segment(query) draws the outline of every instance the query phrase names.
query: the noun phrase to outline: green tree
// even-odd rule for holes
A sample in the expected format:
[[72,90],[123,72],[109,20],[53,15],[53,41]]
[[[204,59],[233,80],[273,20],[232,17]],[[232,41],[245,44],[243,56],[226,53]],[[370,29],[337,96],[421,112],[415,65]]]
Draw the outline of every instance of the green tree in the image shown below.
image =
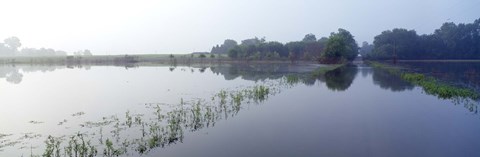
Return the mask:
[[357,56],[358,52],[358,46],[351,33],[344,29],[339,28],[341,29],[338,29],[338,33],[332,32],[328,40],[321,61],[325,61],[329,63],[332,63],[337,62],[343,60],[352,60]]
[[315,35],[310,33],[311,34],[306,34],[302,41],[305,42],[316,42],[317,40]]
[[341,36],[337,35],[331,35],[327,43],[325,51],[324,56],[330,58],[340,58],[342,54],[342,52],[346,51],[347,48],[346,45],[345,41]]

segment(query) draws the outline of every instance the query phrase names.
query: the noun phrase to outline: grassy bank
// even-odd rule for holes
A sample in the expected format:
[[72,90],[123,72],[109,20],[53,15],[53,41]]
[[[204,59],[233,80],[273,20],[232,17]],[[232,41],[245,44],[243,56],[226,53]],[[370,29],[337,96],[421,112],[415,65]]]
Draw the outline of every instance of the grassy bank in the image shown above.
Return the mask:
[[[147,65],[151,64],[176,65],[207,64],[218,63],[292,63],[292,61],[286,59],[272,60],[255,60],[233,59],[225,55],[213,54],[215,55],[208,54],[204,55],[198,54],[141,54],[137,55],[104,55],[82,56],[34,56],[36,57],[27,56],[0,57],[0,64],[30,64],[53,65],[75,65],[79,64],[100,65],[117,65],[132,64]],[[306,61],[303,60],[299,61],[295,61],[295,63],[301,62],[302,63],[308,62],[309,63],[315,63],[312,61]]]
[[430,77],[423,74],[417,73],[412,73],[402,69],[401,67],[375,62],[370,61],[366,63],[374,68],[378,68],[386,71],[393,75],[396,75],[409,82],[415,85],[419,86],[428,94],[434,95],[438,97],[443,99],[462,98],[469,98],[475,100],[480,100],[480,94],[470,89],[466,88],[457,87],[444,83],[433,77]]

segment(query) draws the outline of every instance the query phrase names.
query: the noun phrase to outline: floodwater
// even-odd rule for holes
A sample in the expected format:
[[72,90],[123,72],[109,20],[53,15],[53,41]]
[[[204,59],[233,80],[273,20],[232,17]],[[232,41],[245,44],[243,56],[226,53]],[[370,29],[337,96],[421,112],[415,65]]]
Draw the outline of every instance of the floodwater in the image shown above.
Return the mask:
[[427,94],[423,90],[387,72],[364,65],[351,65],[327,72],[323,75],[312,75],[312,70],[320,66],[313,65],[269,64],[257,65],[238,64],[190,67],[184,66],[173,67],[163,66],[132,67],[102,66],[67,67],[63,66],[39,66],[21,65],[0,67],[0,156],[197,156],[201,157],[220,156],[287,156],[411,156],[480,156],[480,117],[476,111],[479,100],[460,99],[443,99]]

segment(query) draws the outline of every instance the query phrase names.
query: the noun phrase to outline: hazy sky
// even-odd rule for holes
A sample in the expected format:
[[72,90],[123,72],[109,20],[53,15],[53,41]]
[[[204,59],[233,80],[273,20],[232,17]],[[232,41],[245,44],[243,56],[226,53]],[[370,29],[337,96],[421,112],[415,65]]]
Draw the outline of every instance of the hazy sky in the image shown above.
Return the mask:
[[0,13],[0,40],[13,36],[19,37],[24,47],[32,47],[36,48],[45,47],[71,52],[83,49],[89,49],[95,54],[156,53],[189,53],[193,51],[209,51],[213,45],[222,43],[224,39],[230,38],[238,41],[256,36],[285,43],[289,41],[301,40],[306,33],[314,33],[317,37],[326,36],[340,28],[345,28],[353,34],[358,43],[365,41],[372,42],[374,36],[385,30],[399,27],[417,30],[418,34],[431,33],[444,22],[469,23],[480,17],[480,0],[372,0],[368,1],[352,0],[159,0],[155,1],[139,0],[80,0],[76,1],[62,0],[1,0]]

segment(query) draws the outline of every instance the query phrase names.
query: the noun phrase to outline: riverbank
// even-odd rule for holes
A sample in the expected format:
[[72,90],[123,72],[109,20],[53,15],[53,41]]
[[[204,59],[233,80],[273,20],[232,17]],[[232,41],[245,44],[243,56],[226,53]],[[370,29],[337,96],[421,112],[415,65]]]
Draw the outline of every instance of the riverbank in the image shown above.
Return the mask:
[[[480,62],[480,60],[460,60],[450,59],[446,59],[444,60],[397,60],[397,62]],[[393,62],[392,60],[369,60],[367,61],[374,62],[378,62],[376,61],[385,62],[390,62],[394,63]]]
[[306,63],[315,64],[318,62],[305,60],[300,60],[292,61],[287,59],[271,60],[255,60],[233,59],[225,55],[219,55],[183,54],[141,54],[137,55],[104,55],[82,56],[37,56],[33,57],[27,56],[0,57],[0,64],[21,64],[44,65],[78,65],[82,64],[95,65],[127,65],[131,64],[142,65],[148,65],[152,64],[157,65],[174,65],[172,66],[181,65],[204,64],[233,63],[255,63],[259,64],[282,63]]

